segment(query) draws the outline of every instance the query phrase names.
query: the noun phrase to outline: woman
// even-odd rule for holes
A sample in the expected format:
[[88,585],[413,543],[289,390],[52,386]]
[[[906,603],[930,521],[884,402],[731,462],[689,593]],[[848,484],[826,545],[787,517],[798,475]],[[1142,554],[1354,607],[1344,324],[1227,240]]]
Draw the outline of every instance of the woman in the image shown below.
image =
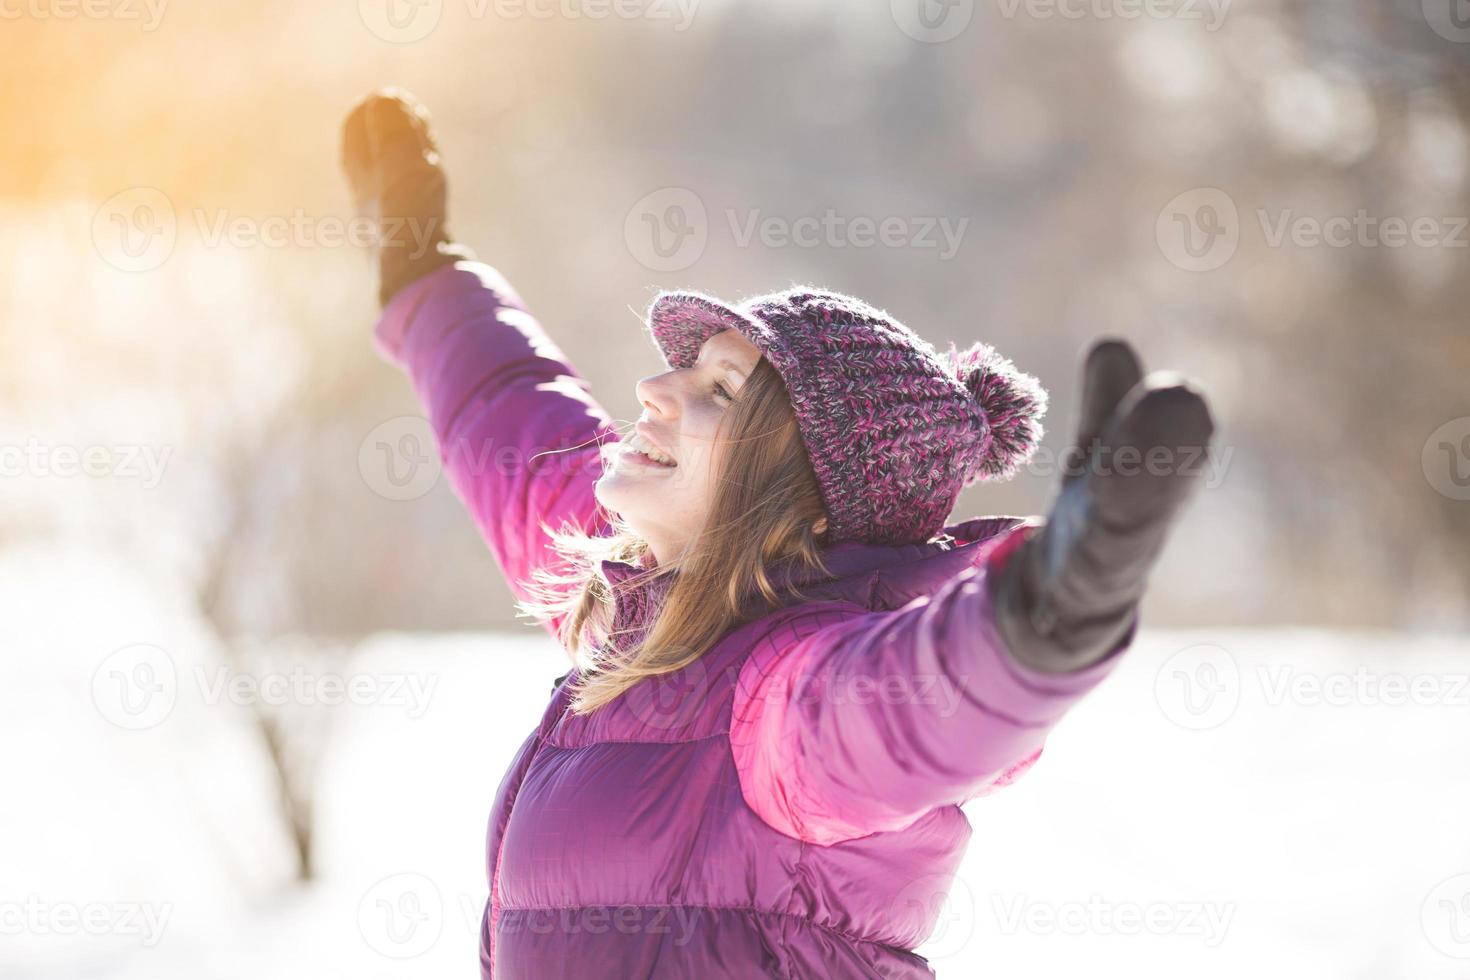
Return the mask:
[[446,469],[522,603],[566,648],[574,663],[501,784],[488,832],[489,897],[481,931],[481,969],[486,978],[917,978],[935,975],[914,949],[929,935],[971,832],[960,805],[1012,780],[1037,758],[1049,729],[1112,670],[1132,636],[1146,576],[1199,470],[1155,463],[1195,458],[1213,429],[1203,398],[1180,379],[1142,374],[1131,349],[1116,341],[1097,345],[1086,360],[1082,428],[1048,521],[984,518],[944,525],[962,485],[1015,472],[1036,447],[1046,396],[1037,384],[983,344],[943,356],[889,315],[844,295],[801,287],[734,305],[694,293],[663,293],[652,303],[647,328],[670,368],[636,386],[644,417],[623,438],[505,279],[451,240],[444,226],[446,190],[425,111],[408,97],[388,92],[364,99],[344,126],[343,163],[359,206],[381,215],[379,350],[406,369],[438,437]]

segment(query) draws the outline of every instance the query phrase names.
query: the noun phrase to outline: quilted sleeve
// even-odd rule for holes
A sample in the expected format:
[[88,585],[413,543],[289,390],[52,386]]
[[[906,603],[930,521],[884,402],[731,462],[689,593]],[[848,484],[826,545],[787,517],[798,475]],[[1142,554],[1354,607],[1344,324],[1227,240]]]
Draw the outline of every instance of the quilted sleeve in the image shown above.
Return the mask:
[[[587,385],[498,271],[480,262],[461,261],[429,274],[398,293],[382,313],[375,330],[376,347],[385,358],[405,369],[436,437],[445,472],[492,551],[517,598],[528,596],[522,584],[536,569],[558,560],[544,526],[575,525],[594,535],[607,531],[607,519],[592,491],[602,471],[600,444],[617,440],[608,415],[591,396]],[[554,621],[544,625],[555,636],[560,624]]]
[[985,576],[1015,549],[1026,529],[1017,529],[998,542],[988,558],[954,576],[931,595],[922,596],[894,611],[874,612],[852,603],[830,604],[808,616],[794,619],[764,640],[743,665],[733,707],[731,742],[745,800],[769,825],[789,836],[824,845],[906,827],[937,806],[966,802],[1014,779],[1035,761],[1047,735],[1071,707],[1114,670],[1132,632],[1102,661],[1070,674],[1040,674],[1023,667],[1005,651],[991,619]]

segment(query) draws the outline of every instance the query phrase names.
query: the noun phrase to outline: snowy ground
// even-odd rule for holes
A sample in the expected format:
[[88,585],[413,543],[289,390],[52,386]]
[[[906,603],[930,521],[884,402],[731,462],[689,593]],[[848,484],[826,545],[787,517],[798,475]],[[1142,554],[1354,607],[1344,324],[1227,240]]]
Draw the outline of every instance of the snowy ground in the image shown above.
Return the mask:
[[[8,636],[0,669],[0,977],[190,978],[474,977],[486,814],[510,755],[538,718],[561,657],[541,635],[380,636],[364,644],[347,671],[367,685],[334,715],[318,806],[321,882],[305,890],[284,884],[290,863],[272,806],[272,781],[240,698],[221,695],[208,642],[120,571],[39,566],[0,564]],[[1118,673],[1063,722],[1037,766],[1016,785],[967,808],[976,831],[960,877],[927,948],[940,977],[1317,978],[1470,978],[1470,651],[1462,638],[1207,630],[1145,634]],[[54,588],[63,571],[71,606],[57,610]],[[320,678],[307,679],[309,696],[332,696]]]

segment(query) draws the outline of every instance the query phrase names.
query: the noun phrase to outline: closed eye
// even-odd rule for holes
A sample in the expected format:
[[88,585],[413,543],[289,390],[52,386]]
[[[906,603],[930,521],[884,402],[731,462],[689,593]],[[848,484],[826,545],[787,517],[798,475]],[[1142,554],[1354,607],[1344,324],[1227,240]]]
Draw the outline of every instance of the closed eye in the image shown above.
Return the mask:
[[728,401],[733,401],[733,395],[730,393],[722,382],[716,382],[713,386],[713,390],[715,394],[726,399]]

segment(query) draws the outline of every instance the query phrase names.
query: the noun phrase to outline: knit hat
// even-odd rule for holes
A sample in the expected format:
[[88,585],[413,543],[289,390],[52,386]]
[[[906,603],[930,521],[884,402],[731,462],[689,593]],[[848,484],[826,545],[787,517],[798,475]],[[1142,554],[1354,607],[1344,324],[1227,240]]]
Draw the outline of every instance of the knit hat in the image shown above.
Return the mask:
[[662,292],[653,300],[646,327],[671,369],[692,367],[705,340],[724,329],[734,329],[759,348],[784,381],[826,507],[831,543],[849,540],[875,544],[907,544],[927,541],[942,528],[962,488],[983,479],[1008,478],[1031,456],[1040,440],[1047,397],[1040,383],[982,342],[959,352],[951,342],[947,357],[887,313],[849,296],[804,285],[731,305],[696,292]]

